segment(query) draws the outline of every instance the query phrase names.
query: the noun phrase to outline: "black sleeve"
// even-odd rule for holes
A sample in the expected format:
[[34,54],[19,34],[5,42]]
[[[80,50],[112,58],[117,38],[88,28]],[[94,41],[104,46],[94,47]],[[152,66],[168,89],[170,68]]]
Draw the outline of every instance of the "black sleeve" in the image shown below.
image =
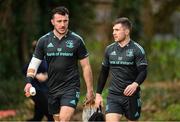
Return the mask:
[[109,67],[106,67],[102,65],[100,74],[98,80],[97,88],[96,93],[97,93],[101,94],[105,85],[109,72]]
[[34,51],[33,57],[37,58],[41,60],[45,59],[44,58],[44,54],[45,56],[44,52],[43,47],[44,49],[44,43],[46,38],[40,38],[37,43],[36,47]]
[[108,51],[108,47],[106,47],[104,55],[104,59],[102,63],[102,65],[103,65],[107,67],[109,67],[110,63],[109,65],[109,58]]
[[89,55],[84,42],[83,40],[80,40],[80,43],[77,51],[78,59],[82,59],[88,56]]
[[137,67],[138,71],[138,75],[135,81],[135,83],[136,81],[139,85],[143,83],[147,75],[147,65],[141,65]]
[[141,46],[136,43],[137,47],[136,49],[135,47],[135,62],[137,67],[141,66],[142,65],[148,65],[147,58],[146,60],[146,55],[144,50]]

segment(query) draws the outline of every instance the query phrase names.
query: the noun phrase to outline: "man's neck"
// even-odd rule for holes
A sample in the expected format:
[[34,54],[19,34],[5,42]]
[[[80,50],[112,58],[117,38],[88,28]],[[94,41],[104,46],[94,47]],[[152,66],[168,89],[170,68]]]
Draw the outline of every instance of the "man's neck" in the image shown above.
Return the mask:
[[119,47],[124,47],[130,42],[130,38],[129,37],[124,40],[120,42],[117,43],[121,46]]
[[54,28],[53,32],[56,37],[60,40],[67,34],[68,30],[63,34],[58,33]]

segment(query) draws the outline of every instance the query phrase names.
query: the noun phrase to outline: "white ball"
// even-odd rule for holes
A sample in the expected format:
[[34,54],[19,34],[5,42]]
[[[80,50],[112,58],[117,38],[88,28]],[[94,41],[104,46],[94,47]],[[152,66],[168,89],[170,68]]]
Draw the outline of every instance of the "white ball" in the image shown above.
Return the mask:
[[36,91],[34,87],[31,87],[30,90],[30,94],[31,96],[35,96],[36,95]]

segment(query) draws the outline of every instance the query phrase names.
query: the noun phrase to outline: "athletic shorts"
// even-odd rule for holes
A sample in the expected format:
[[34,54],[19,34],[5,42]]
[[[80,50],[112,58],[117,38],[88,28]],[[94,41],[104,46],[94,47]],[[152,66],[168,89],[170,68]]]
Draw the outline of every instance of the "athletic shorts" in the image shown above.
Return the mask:
[[75,109],[79,100],[79,98],[80,92],[76,90],[72,90],[74,89],[70,90],[64,93],[57,96],[53,96],[49,95],[48,98],[48,109],[49,113],[53,115],[54,114],[58,114],[60,110],[60,107],[63,106],[67,106],[71,107]]
[[141,104],[140,93],[138,93],[134,95],[129,97],[123,95],[119,96],[120,95],[109,94],[107,98],[106,113],[116,113],[120,114],[125,115],[125,117],[129,120],[134,121],[139,119],[141,111]]

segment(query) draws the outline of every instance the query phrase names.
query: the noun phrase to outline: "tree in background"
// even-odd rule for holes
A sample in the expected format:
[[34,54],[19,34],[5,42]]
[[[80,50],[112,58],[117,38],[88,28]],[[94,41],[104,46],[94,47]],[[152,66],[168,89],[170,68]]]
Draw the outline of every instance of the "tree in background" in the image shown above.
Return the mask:
[[135,30],[132,32],[132,36],[136,39],[142,38],[149,41],[147,41],[148,44],[146,45],[150,45],[151,41],[157,33],[161,33],[164,34],[172,32],[173,28],[171,21],[171,17],[174,12],[180,8],[180,1],[178,0],[137,0],[133,1],[121,0],[114,0],[114,6],[113,17],[127,16],[128,17],[133,21]]
[[132,19],[133,25],[133,29],[134,27],[132,34],[132,38],[136,39],[134,40],[139,40],[140,38],[140,36],[142,28],[141,26],[142,26],[139,17],[140,19],[140,10],[141,12],[140,8],[142,3],[141,0],[128,1],[126,0],[114,0],[113,18],[122,17],[128,17],[131,21]]
[[[96,3],[98,6],[102,6],[108,3],[113,4],[112,7],[109,7],[109,11],[112,11],[112,16],[108,16],[112,22],[116,17],[125,16],[129,17],[133,21],[134,29],[132,33],[133,38],[138,41],[142,39],[143,44],[147,50],[147,52],[151,52],[152,43],[154,36],[158,33],[165,33],[172,32],[172,24],[170,21],[170,17],[176,10],[180,9],[180,0],[137,0],[133,1],[121,0],[110,0],[112,2],[107,2],[108,0],[92,0],[88,1],[82,0],[74,0],[76,1],[68,0],[15,0],[0,0],[0,59],[0,78],[3,79],[9,78],[9,76],[15,76],[20,73],[20,69],[23,64],[28,61],[29,57],[30,47],[31,42],[38,39],[42,35],[51,30],[50,18],[49,14],[51,9],[57,6],[62,5],[67,6],[71,14],[70,17],[70,29],[79,33],[81,33],[84,38],[92,37],[91,33],[98,35],[103,34],[109,38],[108,40],[110,41],[112,36],[112,32],[111,28],[108,29],[110,23],[102,23],[98,24],[94,21],[97,19],[94,12],[95,12]],[[102,32],[98,30],[98,26],[105,26],[101,29],[107,28]],[[99,13],[95,13],[102,15],[99,8],[98,11]],[[101,12],[104,13],[102,16],[106,16],[105,12]],[[96,29],[95,33],[92,32]],[[105,11],[103,8],[102,11]]]
[[85,35],[89,35],[91,28],[91,20],[93,17],[93,13],[91,5],[89,2],[82,0],[70,1],[72,0],[25,0],[27,1],[21,0],[2,0],[0,3],[0,53],[1,51],[0,60],[0,79],[6,79],[10,76],[15,76],[21,73],[21,66],[29,60],[30,45],[33,40],[37,40],[40,36],[45,34],[47,32],[52,29],[50,25],[50,12],[55,6],[64,5],[69,9],[71,13],[70,18],[72,20],[70,24],[70,28],[74,31],[78,31]]

